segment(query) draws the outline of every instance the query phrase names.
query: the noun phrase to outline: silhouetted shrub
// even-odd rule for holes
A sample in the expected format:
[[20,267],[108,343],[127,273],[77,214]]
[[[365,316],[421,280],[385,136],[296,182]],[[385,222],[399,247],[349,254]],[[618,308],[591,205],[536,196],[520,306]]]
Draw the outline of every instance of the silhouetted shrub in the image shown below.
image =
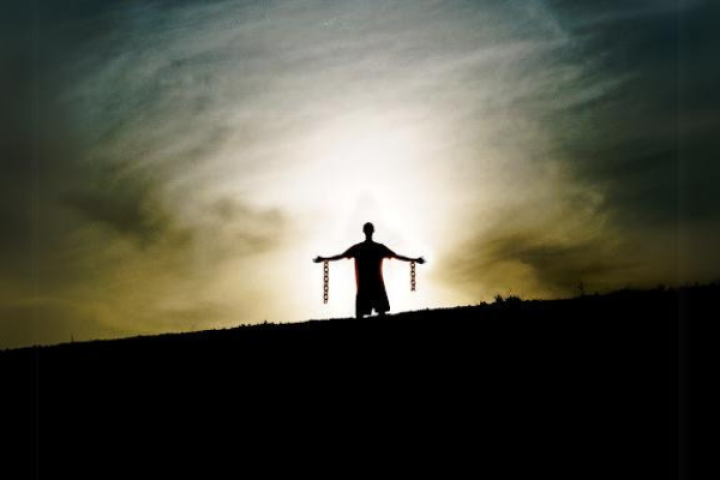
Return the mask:
[[505,303],[508,304],[517,304],[522,303],[522,299],[519,296],[515,295],[511,295],[505,299]]

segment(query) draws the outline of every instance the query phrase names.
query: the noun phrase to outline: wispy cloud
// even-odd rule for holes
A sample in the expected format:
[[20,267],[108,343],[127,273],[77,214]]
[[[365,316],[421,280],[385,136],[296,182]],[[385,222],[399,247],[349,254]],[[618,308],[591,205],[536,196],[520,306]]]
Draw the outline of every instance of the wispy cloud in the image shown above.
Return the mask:
[[[50,332],[36,341],[64,340],[77,325],[94,325],[88,336],[204,328],[266,319],[291,320],[345,312],[341,307],[321,311],[309,298],[310,256],[352,240],[340,226],[372,213],[398,248],[425,248],[432,257],[425,296],[411,306],[477,301],[507,289],[528,296],[556,296],[575,292],[579,281],[594,289],[679,280],[678,223],[688,214],[684,239],[694,246],[713,236],[717,198],[682,194],[691,184],[700,196],[719,172],[708,160],[718,151],[707,106],[719,98],[694,63],[708,51],[702,22],[681,44],[676,30],[679,13],[689,22],[700,22],[710,5],[696,1],[680,10],[666,2],[635,6],[611,2],[514,2],[417,1],[137,2],[89,2],[73,10],[44,6],[37,57],[44,74],[35,112],[34,216],[18,215],[17,199],[26,197],[16,180],[3,181],[1,217],[13,229],[2,237],[4,264],[14,266],[0,275],[0,286],[5,285],[3,331],[15,339],[19,319],[58,316],[60,328],[32,327]],[[720,270],[720,259],[692,259],[684,269],[688,278],[704,279]],[[32,162],[14,161],[6,170],[8,179],[29,179]],[[678,48],[684,48],[684,81],[679,85]],[[692,157],[685,171],[677,159]],[[630,18],[637,28],[622,30]],[[705,72],[718,79],[717,67]]]

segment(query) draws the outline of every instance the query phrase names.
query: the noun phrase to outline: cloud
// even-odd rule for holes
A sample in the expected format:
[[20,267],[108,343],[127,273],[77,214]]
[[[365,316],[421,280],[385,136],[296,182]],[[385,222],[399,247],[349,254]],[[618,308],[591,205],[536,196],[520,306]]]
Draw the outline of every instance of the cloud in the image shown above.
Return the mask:
[[93,311],[86,305],[76,305],[67,302],[51,299],[35,299],[31,300],[18,300],[0,303],[0,337],[2,341],[0,348],[15,348],[28,346],[91,340],[99,338],[111,338],[130,335],[133,331],[124,331],[112,325],[101,323],[99,311]]
[[[35,18],[42,33],[33,58],[42,75],[32,73],[26,51],[32,16],[26,11],[5,56],[17,79],[2,78],[7,108],[0,115],[3,136],[0,219],[7,228],[1,236],[0,301],[20,319],[29,310],[94,326],[94,331],[159,332],[275,319],[286,320],[320,316],[303,289],[314,273],[301,264],[311,248],[340,248],[351,239],[334,226],[368,213],[367,203],[397,250],[419,243],[433,258],[426,302],[431,306],[451,301],[432,294],[433,288],[457,292],[452,301],[477,301],[506,288],[532,297],[574,294],[581,280],[591,289],[708,278],[720,271],[720,258],[692,253],[717,238],[718,178],[715,110],[719,102],[712,19],[718,7],[698,1],[676,8],[675,2],[498,2],[140,1],[43,2]],[[60,342],[68,328],[47,327]]]
[[142,242],[152,242],[167,226],[163,226],[163,222],[167,222],[167,218],[161,218],[157,211],[153,211],[148,208],[135,197],[124,197],[113,193],[103,194],[84,192],[73,192],[66,195],[63,199],[68,206],[79,213],[85,221],[104,226],[119,234],[133,237]]
[[[720,79],[720,69],[707,61],[707,49],[714,45],[706,19],[718,13],[708,2],[691,2],[681,8],[673,2],[648,4],[640,9],[622,2],[553,2],[558,25],[578,48],[569,51],[570,57],[551,71],[550,79],[569,78],[562,88],[534,92],[520,101],[522,113],[541,128],[533,131],[544,140],[530,140],[524,155],[531,155],[532,145],[546,145],[546,154],[559,164],[564,181],[541,175],[536,180],[555,191],[551,196],[524,195],[526,201],[509,201],[497,214],[476,216],[474,234],[462,248],[462,254],[448,256],[448,279],[476,292],[509,289],[531,295],[564,295],[575,293],[579,281],[604,290],[630,284],[676,283],[691,280],[711,281],[720,269],[716,256],[699,245],[716,238],[720,197],[711,186],[720,180],[720,169],[714,159],[720,149],[715,133],[717,121],[711,121],[707,111],[717,107],[720,95],[707,79]],[[587,200],[566,193],[570,184],[598,199],[590,216],[583,212]],[[584,217],[586,225],[556,239],[557,234]],[[547,214],[559,205],[563,215]]]

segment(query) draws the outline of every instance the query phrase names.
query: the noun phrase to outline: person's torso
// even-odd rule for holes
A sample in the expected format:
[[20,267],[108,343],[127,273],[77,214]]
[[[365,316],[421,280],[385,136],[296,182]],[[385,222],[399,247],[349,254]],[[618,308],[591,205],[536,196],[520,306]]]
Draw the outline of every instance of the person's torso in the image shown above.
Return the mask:
[[364,242],[354,246],[354,256],[357,279],[359,284],[382,284],[382,266],[383,260],[387,255],[387,249],[384,245],[373,242]]

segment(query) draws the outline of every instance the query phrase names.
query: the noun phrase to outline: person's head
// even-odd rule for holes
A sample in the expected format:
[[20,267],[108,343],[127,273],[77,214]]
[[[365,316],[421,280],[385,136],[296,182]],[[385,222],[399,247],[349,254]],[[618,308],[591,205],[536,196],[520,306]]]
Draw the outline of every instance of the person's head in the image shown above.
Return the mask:
[[372,223],[368,222],[366,223],[365,223],[363,227],[363,231],[368,238],[372,237],[372,236],[374,232],[374,227]]

